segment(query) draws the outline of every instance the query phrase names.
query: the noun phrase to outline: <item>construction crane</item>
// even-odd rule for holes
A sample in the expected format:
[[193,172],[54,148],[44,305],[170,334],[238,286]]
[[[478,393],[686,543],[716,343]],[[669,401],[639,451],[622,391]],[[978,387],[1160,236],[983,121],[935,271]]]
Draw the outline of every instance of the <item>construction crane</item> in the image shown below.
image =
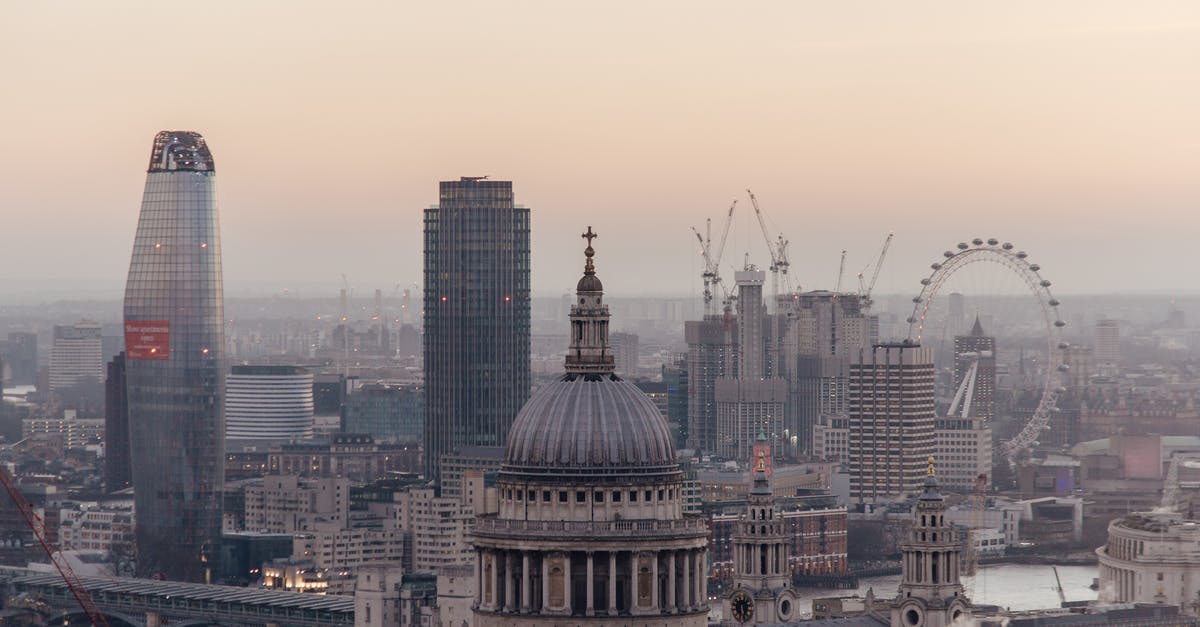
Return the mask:
[[791,292],[790,278],[788,271],[790,264],[788,253],[789,241],[781,234],[773,241],[769,234],[764,216],[757,201],[755,194],[747,187],[746,191],[750,199],[770,257],[769,269],[772,275],[772,307],[777,307],[781,281],[783,282],[785,291]]
[[962,569],[963,575],[976,575],[980,555],[979,546],[979,536],[985,525],[984,516],[986,509],[986,498],[988,483],[988,474],[978,474],[975,480],[974,487],[969,500],[969,513],[967,550]]
[[841,253],[841,258],[836,285],[834,293],[835,298],[840,294],[844,273],[847,250],[843,250]]
[[721,285],[719,270],[720,261],[722,256],[730,229],[737,201],[735,198],[729,208],[725,222],[723,226],[718,244],[715,251],[712,246],[712,222],[710,218],[706,222],[706,235],[702,236],[693,226],[692,229],[700,243],[701,251],[705,264],[702,274],[702,279],[704,283],[704,291],[703,295],[706,315],[716,315],[717,311],[714,297],[713,288]]
[[0,480],[16,508],[18,509],[38,541],[94,627],[110,627],[106,617],[100,610],[94,600],[73,570],[62,552],[56,550],[47,543],[44,522],[18,488],[5,467],[0,464]]
[[891,243],[894,236],[894,232],[890,232],[885,240],[878,257],[869,283],[864,283],[864,274],[870,266],[865,267],[858,275],[860,287],[860,294],[863,308],[867,309],[872,305],[871,294],[875,286]]

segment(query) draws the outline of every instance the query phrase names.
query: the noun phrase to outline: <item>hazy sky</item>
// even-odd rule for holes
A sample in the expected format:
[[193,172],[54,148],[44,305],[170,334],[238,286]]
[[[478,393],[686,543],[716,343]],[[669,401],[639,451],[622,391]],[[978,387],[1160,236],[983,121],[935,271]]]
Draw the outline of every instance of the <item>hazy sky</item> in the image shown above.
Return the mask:
[[[226,282],[230,286],[339,288],[343,272],[360,292],[421,280],[421,208],[436,202],[437,181],[472,174],[513,180],[518,201],[533,208],[534,291],[548,294],[572,287],[581,267],[579,232],[589,223],[599,232],[597,264],[608,288],[618,294],[686,293],[696,288],[699,263],[691,230],[754,188],[773,226],[792,240],[792,272],[804,287],[833,287],[840,250],[849,248],[848,277],[867,264],[891,229],[897,236],[878,290],[912,293],[941,251],[971,237],[999,237],[1028,250],[1060,292],[1200,290],[1200,2],[479,2],[7,2],[0,18],[0,281],[55,279],[122,289],[152,140],[159,129],[191,129],[207,136],[217,164]],[[748,241],[762,264],[761,239],[742,212],[725,258],[739,263]]]

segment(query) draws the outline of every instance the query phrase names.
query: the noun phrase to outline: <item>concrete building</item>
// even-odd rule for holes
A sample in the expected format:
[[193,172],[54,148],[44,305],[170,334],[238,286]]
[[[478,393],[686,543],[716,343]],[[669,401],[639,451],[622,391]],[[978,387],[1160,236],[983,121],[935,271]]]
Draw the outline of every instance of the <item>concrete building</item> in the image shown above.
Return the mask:
[[318,441],[284,444],[272,447],[268,453],[266,471],[272,474],[297,475],[307,477],[340,476],[356,481],[372,481],[393,472],[418,472],[422,466],[422,455],[419,447],[409,444],[395,444],[377,443],[370,435],[345,433],[332,436],[329,441]]
[[347,526],[349,521],[350,499],[350,483],[349,479],[332,477],[315,479],[304,479],[294,475],[272,475],[246,484],[244,488],[244,510],[245,530],[266,533],[295,533],[316,527],[317,523]]
[[1177,512],[1145,512],[1126,516],[1109,523],[1107,545],[1095,549],[1100,563],[1100,590],[1102,600],[1117,603],[1145,603],[1181,606],[1185,612],[1194,614],[1200,597],[1200,521],[1186,519]]
[[80,418],[74,409],[63,410],[62,418],[28,418],[22,420],[22,438],[33,438],[41,436],[53,436],[61,439],[62,447],[66,449],[73,448],[83,448],[88,445],[94,445],[103,441],[105,434],[105,420],[100,418]]
[[101,325],[88,321],[82,321],[73,325],[55,325],[49,365],[49,389],[51,393],[62,392],[81,385],[97,385],[104,380],[105,364],[102,347]]
[[717,445],[717,419],[716,384],[719,379],[736,377],[737,369],[736,361],[737,345],[736,318],[730,308],[723,316],[707,316],[702,321],[686,321],[685,326],[685,339],[688,346],[687,363],[688,368],[687,409],[688,431],[686,445],[690,448],[715,452]]
[[608,341],[609,312],[603,301],[603,287],[595,272],[589,227],[585,267],[570,314],[572,333],[564,377],[539,389],[518,415],[509,436],[504,463],[498,474],[499,514],[478,517],[474,538],[478,587],[475,612],[475,627],[563,624],[647,627],[706,626],[709,600],[705,588],[707,526],[704,519],[683,512],[683,474],[677,464],[669,430],[661,413],[634,385],[615,376]]
[[784,450],[784,407],[787,400],[787,385],[785,380],[771,375],[768,366],[766,349],[769,318],[767,314],[762,292],[766,272],[750,269],[735,273],[738,292],[738,313],[737,322],[738,344],[736,377],[722,377],[715,381],[716,422],[717,429],[715,453],[723,458],[745,460],[751,457],[753,444],[761,437],[765,438],[775,456],[780,458]]
[[201,581],[220,571],[217,554],[221,539],[225,441],[224,400],[225,353],[223,290],[214,160],[202,135],[186,131],[162,131],[154,139],[124,297],[127,392],[137,518],[138,564],[144,574],[162,574],[171,580]]
[[848,399],[850,496],[859,503],[886,500],[909,495],[920,490],[927,460],[935,452],[934,407],[934,367],[931,349],[908,343],[874,345],[871,349],[861,349],[854,355],[850,368]]
[[1121,355],[1120,321],[1113,319],[1100,319],[1095,324],[1093,342],[1093,358],[1098,367],[1113,371],[1120,365]]
[[613,353],[616,373],[620,376],[632,379],[638,377],[639,357],[639,338],[637,334],[615,332],[610,334],[611,349]]
[[458,181],[442,181],[439,190],[439,205],[425,209],[424,270],[424,369],[426,385],[424,436],[426,476],[437,481],[441,456],[465,446],[502,446],[518,412],[530,395],[530,209],[514,205],[511,181],[490,181],[483,177],[463,177]]

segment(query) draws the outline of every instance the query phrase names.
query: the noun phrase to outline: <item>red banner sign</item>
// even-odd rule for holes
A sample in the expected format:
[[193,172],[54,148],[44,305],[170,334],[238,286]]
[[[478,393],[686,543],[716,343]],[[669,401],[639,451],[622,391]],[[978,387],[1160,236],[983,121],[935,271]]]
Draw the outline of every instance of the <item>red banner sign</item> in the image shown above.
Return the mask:
[[126,354],[128,359],[157,360],[164,360],[169,359],[170,344],[169,339],[169,320],[151,320],[147,321],[125,321]]

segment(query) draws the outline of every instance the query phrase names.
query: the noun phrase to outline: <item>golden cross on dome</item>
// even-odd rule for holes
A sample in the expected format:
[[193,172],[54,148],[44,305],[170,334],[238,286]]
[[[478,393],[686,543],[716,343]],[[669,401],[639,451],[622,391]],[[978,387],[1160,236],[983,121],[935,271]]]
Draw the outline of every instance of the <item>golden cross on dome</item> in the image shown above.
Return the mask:
[[598,235],[594,233],[591,226],[589,224],[587,232],[580,236],[588,241],[588,247],[591,247],[592,240],[598,237]]
[[934,459],[932,455],[927,458],[927,476],[934,477],[935,475]]

